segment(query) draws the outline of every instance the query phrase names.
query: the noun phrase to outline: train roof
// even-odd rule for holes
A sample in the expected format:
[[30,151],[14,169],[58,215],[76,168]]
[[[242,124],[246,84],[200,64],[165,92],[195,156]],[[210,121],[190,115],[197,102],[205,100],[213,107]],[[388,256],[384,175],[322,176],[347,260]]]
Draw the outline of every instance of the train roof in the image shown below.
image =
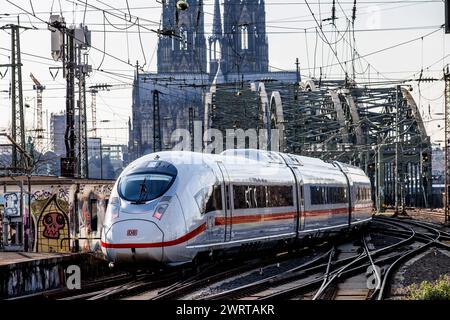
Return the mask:
[[222,155],[227,156],[243,157],[247,159],[251,159],[259,162],[263,162],[269,164],[271,163],[284,164],[306,166],[310,166],[332,168],[336,168],[332,163],[321,160],[322,159],[278,152],[261,150],[253,149],[233,149],[222,152]]
[[340,170],[341,167],[343,171],[358,175],[365,175],[361,169],[352,165],[335,161],[333,162],[327,162],[321,159],[278,152],[253,149],[231,149],[225,151],[218,155],[193,152],[179,151],[164,151],[146,155],[136,160],[130,164],[124,172],[126,174],[148,167],[150,163],[160,160],[169,161],[175,165],[186,164],[190,165],[201,164],[211,164],[217,161],[225,163],[231,163],[236,161],[236,158],[244,158],[246,163],[253,162],[268,165],[284,165],[284,164],[301,166],[306,168],[313,167],[316,169],[331,170]]
[[340,171],[340,169],[353,175],[366,176],[364,172],[361,168],[349,164],[336,161],[328,162],[321,159],[285,153],[271,151],[252,149],[233,149],[224,151],[221,155],[227,156],[242,157],[267,164],[286,164],[296,166],[302,166],[303,168],[314,167],[315,170],[327,170]]
[[278,152],[269,151],[253,149],[231,149],[225,151],[220,154],[222,156],[226,158],[224,159],[229,159],[229,157],[235,157],[244,158],[247,160],[251,160],[268,164],[273,163],[281,164],[285,164],[285,162]]

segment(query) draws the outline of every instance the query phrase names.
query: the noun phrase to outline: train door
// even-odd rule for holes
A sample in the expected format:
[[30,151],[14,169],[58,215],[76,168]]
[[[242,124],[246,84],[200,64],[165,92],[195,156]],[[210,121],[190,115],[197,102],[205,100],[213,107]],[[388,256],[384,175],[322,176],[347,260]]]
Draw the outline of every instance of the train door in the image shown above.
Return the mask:
[[350,177],[348,168],[343,166],[338,162],[333,162],[340,170],[345,177],[347,185],[347,196],[348,210],[348,214],[345,222],[348,223],[349,228],[351,225],[353,213],[353,205],[355,198],[354,200],[353,187],[353,182]]
[[216,162],[219,168],[222,176],[222,191],[223,211],[222,209],[223,215],[220,217],[216,217],[216,224],[222,225],[224,228],[224,242],[230,241],[231,237],[232,221],[232,216],[231,195],[230,197],[231,192],[230,179],[227,171],[225,167],[222,162]]
[[297,201],[297,212],[296,231],[298,234],[298,232],[303,230],[305,226],[305,203],[304,188],[304,184],[303,180],[299,167],[295,166],[294,166],[290,168],[292,168],[296,181],[296,185],[297,185],[296,189],[297,197],[296,195]]

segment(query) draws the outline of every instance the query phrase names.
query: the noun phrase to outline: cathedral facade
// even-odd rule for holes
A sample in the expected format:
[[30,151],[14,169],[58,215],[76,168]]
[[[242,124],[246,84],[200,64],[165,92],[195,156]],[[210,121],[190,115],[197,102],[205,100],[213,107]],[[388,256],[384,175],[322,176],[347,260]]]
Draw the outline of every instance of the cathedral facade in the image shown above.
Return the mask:
[[266,30],[266,17],[264,0],[224,0],[222,10],[220,0],[214,0],[214,13],[212,30],[208,31],[209,36],[205,37],[204,7],[202,0],[187,0],[189,7],[185,12],[176,9],[176,0],[165,0],[162,6],[162,25],[159,31],[157,73],[140,73],[135,75],[133,92],[132,117],[129,124],[129,151],[131,160],[152,152],[171,149],[176,142],[172,140],[171,134],[177,129],[187,129],[191,131],[195,121],[203,122],[204,110],[204,97],[209,91],[213,80],[228,83],[260,80],[293,83],[298,81],[297,72],[269,72],[268,40]]

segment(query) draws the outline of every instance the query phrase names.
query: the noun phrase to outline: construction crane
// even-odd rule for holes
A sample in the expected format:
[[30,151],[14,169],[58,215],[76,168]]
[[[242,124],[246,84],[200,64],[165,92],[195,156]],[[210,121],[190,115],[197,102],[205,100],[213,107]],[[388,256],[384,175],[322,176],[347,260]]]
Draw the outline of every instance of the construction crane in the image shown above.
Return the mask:
[[97,137],[97,127],[96,106],[96,96],[98,92],[102,90],[106,90],[109,91],[112,86],[113,85],[103,84],[97,84],[89,87],[91,94],[91,115],[92,127],[91,129],[92,133],[92,137]]
[[35,131],[37,132],[37,147],[40,152],[42,152],[43,143],[42,143],[44,138],[43,131],[44,131],[43,124],[43,117],[42,98],[42,94],[46,87],[42,85],[41,84],[33,75],[34,74],[30,73],[30,76],[33,82],[34,82],[33,89],[36,90],[37,96],[36,95],[37,105],[37,120],[36,127]]

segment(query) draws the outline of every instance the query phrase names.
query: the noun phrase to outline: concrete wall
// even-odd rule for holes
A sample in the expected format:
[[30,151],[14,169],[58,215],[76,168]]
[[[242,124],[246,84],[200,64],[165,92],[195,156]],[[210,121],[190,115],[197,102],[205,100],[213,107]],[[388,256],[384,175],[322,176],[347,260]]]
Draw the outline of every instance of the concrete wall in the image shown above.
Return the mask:
[[110,273],[106,261],[99,259],[92,255],[88,254],[64,255],[47,258],[30,260],[30,261],[0,265],[0,299],[10,298],[19,296],[35,294],[47,290],[62,288],[66,287],[67,273],[67,267],[71,265],[76,265],[80,267],[80,271],[81,281],[91,280]]

